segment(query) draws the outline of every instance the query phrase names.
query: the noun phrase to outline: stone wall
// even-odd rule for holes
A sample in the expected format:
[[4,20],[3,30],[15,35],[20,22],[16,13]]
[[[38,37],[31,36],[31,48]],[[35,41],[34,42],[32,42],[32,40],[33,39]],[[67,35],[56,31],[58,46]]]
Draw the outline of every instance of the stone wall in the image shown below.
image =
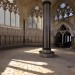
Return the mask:
[[23,33],[21,29],[14,28],[10,27],[3,27],[5,26],[1,27],[0,25],[0,47],[6,47],[11,46],[15,46],[23,44]]
[[[0,47],[17,46],[15,45],[19,46],[17,45],[23,45],[23,36],[24,36],[23,32],[24,34],[23,29],[23,20],[25,20],[25,45],[30,46],[34,45],[32,46],[39,46],[37,45],[41,46],[43,43],[43,30],[41,29],[42,30],[38,29],[32,29],[28,28],[28,17],[29,13],[34,6],[37,5],[41,7],[42,9],[42,2],[39,1],[41,0],[32,1],[32,3],[27,5],[26,6],[23,2],[22,5],[23,3],[22,7],[20,4],[21,0],[20,2],[17,0],[17,4],[19,8],[20,14],[20,28],[16,28],[3,26],[0,25]],[[70,27],[71,33],[72,33],[72,37],[75,37],[75,24],[74,26],[75,22],[75,16],[70,17],[69,21],[68,22],[67,17],[63,22],[62,20],[60,21],[59,22],[54,20],[55,10],[56,9],[58,8],[54,6],[56,5],[54,3],[52,6],[52,10],[51,19],[52,17],[51,26],[51,45],[54,46],[54,41],[55,39],[54,38],[56,33],[56,29],[55,31],[56,27],[58,30],[59,24],[61,26],[63,24],[68,25],[66,26]],[[74,42],[73,45],[74,47],[75,42],[73,41]],[[61,3],[60,1],[59,4]]]

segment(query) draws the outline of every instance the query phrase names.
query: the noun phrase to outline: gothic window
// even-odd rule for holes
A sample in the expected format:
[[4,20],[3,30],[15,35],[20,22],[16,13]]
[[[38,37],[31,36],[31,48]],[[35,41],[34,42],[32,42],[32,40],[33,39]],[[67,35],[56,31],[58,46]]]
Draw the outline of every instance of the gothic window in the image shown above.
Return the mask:
[[73,11],[71,7],[66,3],[61,3],[58,7],[58,9],[56,11],[55,20],[57,20],[64,19],[68,17],[69,18],[71,16],[73,16]]
[[0,25],[3,25],[15,27],[19,27],[19,13],[18,15],[19,11],[16,4],[15,3],[14,4],[15,0],[1,0],[0,3]]
[[15,26],[15,14],[12,10],[11,15],[11,26]]
[[16,27],[19,27],[19,15],[20,14],[16,13]]
[[35,14],[33,17],[33,28],[37,28],[37,18]]
[[10,23],[10,13],[8,9],[5,11],[5,25],[8,25],[9,27]]
[[42,11],[40,7],[38,6],[34,6],[33,9],[32,9],[28,19],[28,24],[29,28],[40,29],[42,29],[42,23],[43,21],[41,15],[42,17]]
[[38,16],[37,28],[40,29],[41,29],[42,26],[41,22],[41,18],[42,17]]
[[41,27],[43,30],[43,17],[41,17]]
[[32,16],[30,14],[29,19],[29,28],[32,28]]
[[3,25],[4,25],[4,11],[3,7],[0,7],[0,24]]

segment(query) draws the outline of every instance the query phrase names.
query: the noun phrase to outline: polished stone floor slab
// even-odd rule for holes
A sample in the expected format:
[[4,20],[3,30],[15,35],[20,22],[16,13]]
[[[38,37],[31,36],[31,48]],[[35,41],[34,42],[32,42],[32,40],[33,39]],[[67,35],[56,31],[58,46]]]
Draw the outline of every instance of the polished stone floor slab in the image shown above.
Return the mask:
[[66,49],[64,48],[52,48],[52,51],[54,51],[56,55],[56,57],[52,58],[44,58],[39,56],[39,51],[43,49],[42,48],[34,47],[28,47],[24,48],[20,48],[5,50],[1,50],[0,53],[0,75],[75,75],[75,52],[74,50],[70,48],[71,49],[67,48]]

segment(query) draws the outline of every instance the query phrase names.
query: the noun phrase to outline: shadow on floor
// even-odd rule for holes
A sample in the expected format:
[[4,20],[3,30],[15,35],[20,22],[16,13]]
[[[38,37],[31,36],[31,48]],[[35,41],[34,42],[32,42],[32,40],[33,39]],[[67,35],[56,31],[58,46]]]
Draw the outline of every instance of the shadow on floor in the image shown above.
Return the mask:
[[[63,70],[64,66],[63,60],[66,60],[67,58],[66,56],[66,59],[64,55],[64,57],[62,56],[66,53],[62,54],[59,50],[59,53],[58,51],[56,52],[59,56],[59,58],[43,58],[39,56],[39,51],[43,49],[42,48],[32,47],[29,47],[25,48],[17,48],[13,50],[13,49],[10,50],[0,51],[0,75],[10,75],[8,74],[17,75],[60,75],[61,69],[60,71],[61,66]],[[67,54],[67,56],[72,55],[74,55],[72,56],[75,60],[74,56],[75,57],[75,54]],[[64,70],[66,71],[66,67]],[[66,74],[61,74],[64,75]]]

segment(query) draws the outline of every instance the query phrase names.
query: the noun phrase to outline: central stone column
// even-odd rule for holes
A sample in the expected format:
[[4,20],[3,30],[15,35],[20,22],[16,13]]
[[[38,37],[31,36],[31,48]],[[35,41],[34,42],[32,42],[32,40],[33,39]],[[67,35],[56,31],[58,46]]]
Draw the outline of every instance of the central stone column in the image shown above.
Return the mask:
[[44,1],[43,2],[43,48],[41,52],[40,50],[40,56],[47,57],[53,57],[54,56],[54,52],[52,51],[51,50],[51,46],[50,41],[51,43],[50,38],[51,32],[50,34],[51,30],[50,31],[51,26],[50,28],[51,24],[51,5],[50,7],[51,3],[51,2],[47,0],[46,0]]

